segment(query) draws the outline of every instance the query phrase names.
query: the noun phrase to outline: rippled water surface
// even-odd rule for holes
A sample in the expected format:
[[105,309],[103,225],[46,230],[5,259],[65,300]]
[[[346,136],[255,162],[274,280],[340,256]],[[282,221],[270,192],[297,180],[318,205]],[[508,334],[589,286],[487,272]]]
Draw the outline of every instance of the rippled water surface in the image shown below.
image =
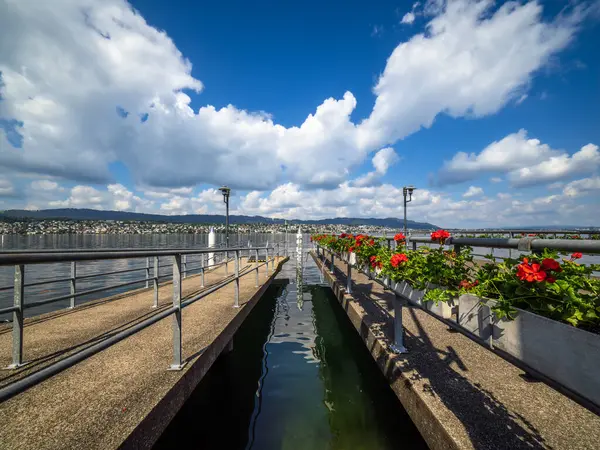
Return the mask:
[[295,262],[288,263],[235,336],[233,351],[220,357],[156,445],[156,449],[185,448],[274,450],[281,449],[426,449],[424,442],[372,359],[344,312],[327,287],[322,286],[320,275],[312,260],[307,260],[302,284],[297,283]]

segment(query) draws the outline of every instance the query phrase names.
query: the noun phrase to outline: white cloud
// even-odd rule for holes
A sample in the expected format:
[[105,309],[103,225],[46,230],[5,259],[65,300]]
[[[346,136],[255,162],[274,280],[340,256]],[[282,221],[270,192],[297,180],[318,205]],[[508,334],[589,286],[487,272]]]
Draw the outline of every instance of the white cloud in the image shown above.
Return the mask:
[[[0,17],[0,69],[2,76],[0,118],[24,123],[15,130],[23,136],[22,148],[12,148],[4,128],[0,133],[0,163],[14,171],[43,174],[81,182],[111,183],[110,162],[121,161],[129,170],[136,184],[160,188],[226,183],[237,189],[270,189],[287,181],[298,184],[335,188],[369,153],[432,124],[438,114],[482,116],[496,112],[511,99],[523,94],[533,74],[573,39],[581,13],[565,14],[550,22],[542,20],[540,5],[508,3],[492,12],[492,1],[459,0],[427,6],[426,14],[436,14],[427,26],[426,34],[417,34],[394,49],[374,90],[377,97],[371,116],[357,125],[349,119],[356,106],[356,97],[348,91],[340,98],[327,98],[300,125],[287,128],[274,122],[269,114],[243,111],[231,105],[220,109],[208,105],[194,111],[184,90],[201,91],[203,83],[191,76],[191,63],[181,54],[167,34],[152,27],[123,0],[56,0],[50,3],[31,0],[4,0],[7,6]],[[117,114],[117,107],[128,113],[126,118]]]
[[[147,212],[152,208],[154,203],[150,200],[139,197],[120,184],[111,184],[106,187],[106,190],[100,190],[90,186],[84,185],[77,185],[71,189],[67,198],[62,200],[58,199],[47,201],[46,207],[55,208],[88,208],[97,209],[142,212]],[[39,200],[45,198],[44,196],[38,197],[34,198],[39,205]],[[58,189],[59,192],[65,189]]]
[[571,155],[565,153],[558,155],[549,157],[548,159],[530,167],[524,167],[510,173],[509,178],[514,186],[528,186],[570,178],[579,175],[593,173],[600,165],[600,153],[597,145],[589,144],[584,146],[577,152]]
[[[440,185],[456,183],[476,179],[483,173],[496,172],[508,174],[507,178],[515,188],[553,182],[579,175],[593,173],[600,165],[600,154],[596,145],[590,144],[586,145],[573,155],[554,149],[537,139],[528,139],[526,130],[522,130],[509,135],[499,141],[495,141],[478,154],[459,152],[450,161],[446,161],[438,174],[437,181]],[[491,181],[496,181],[493,177]]]
[[430,127],[438,114],[445,113],[453,117],[465,115],[479,117],[495,113],[511,100],[522,96],[534,73],[546,64],[551,56],[563,49],[572,41],[582,11],[578,9],[571,15],[563,15],[551,22],[542,22],[542,7],[533,1],[528,3],[508,2],[493,11],[493,1],[456,0],[449,2],[437,2],[428,10],[437,14],[427,25],[426,34],[418,34],[397,46],[389,58],[384,71],[374,89],[377,99],[370,117],[361,124],[359,129],[360,145],[368,147],[383,145],[394,142],[424,127]]
[[591,193],[595,191],[600,191],[600,175],[592,178],[587,178],[574,181],[566,185],[563,191],[563,194],[569,197],[574,197]]
[[414,23],[415,19],[415,14],[412,12],[408,12],[403,16],[401,20],[401,24],[410,24]]
[[14,195],[15,192],[13,184],[8,180],[6,179],[0,179],[0,197],[6,196],[10,196]]
[[501,177],[491,177],[490,180],[490,182],[495,183],[499,183],[503,181]]
[[483,195],[484,191],[481,187],[472,186],[471,185],[463,195],[464,198],[469,198]]
[[43,179],[41,180],[36,180],[31,182],[30,186],[32,190],[39,191],[51,191],[64,190],[64,188],[61,188],[57,182]]
[[375,170],[357,178],[357,179],[353,181],[353,185],[359,187],[364,187],[373,185],[379,183],[380,178],[387,173],[389,167],[393,165],[399,161],[399,158],[392,147],[386,147],[377,152],[372,159],[372,163],[375,169]]

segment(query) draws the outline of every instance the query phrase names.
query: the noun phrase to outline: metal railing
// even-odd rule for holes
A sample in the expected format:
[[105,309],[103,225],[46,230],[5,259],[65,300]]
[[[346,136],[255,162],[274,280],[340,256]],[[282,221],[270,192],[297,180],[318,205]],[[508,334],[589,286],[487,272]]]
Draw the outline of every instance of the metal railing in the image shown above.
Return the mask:
[[[82,296],[132,285],[144,283],[149,290],[151,282],[154,293],[152,308],[158,308],[159,281],[172,275],[173,295],[172,306],[133,326],[87,348],[50,365],[7,386],[0,389],[0,402],[7,399],[77,363],[171,315],[173,322],[173,360],[169,370],[179,370],[183,368],[181,333],[181,309],[234,282],[233,307],[239,308],[240,277],[255,272],[255,287],[259,287],[259,268],[265,266],[265,277],[269,277],[269,262],[273,273],[276,259],[279,255],[279,244],[268,246],[262,247],[214,248],[192,249],[120,249],[74,250],[11,251],[0,253],[0,266],[14,266],[14,285],[0,288],[4,290],[13,289],[13,306],[0,309],[0,313],[12,313],[12,363],[9,368],[14,369],[23,366],[24,310],[70,298],[70,308],[76,307],[75,299]],[[146,267],[77,276],[77,262],[125,259],[146,258]],[[71,262],[71,277],[51,279],[26,284],[26,265],[58,262]],[[214,285],[182,301],[182,281],[191,272],[199,272],[201,288],[205,286],[205,271],[218,266],[225,266],[225,277]],[[70,282],[70,294],[28,304],[25,300],[25,287],[66,281]],[[128,273],[144,270],[144,278],[86,291],[77,291],[77,280],[102,276]],[[159,264],[159,257],[172,257],[172,274],[159,276],[159,268],[168,266]],[[189,255],[201,255],[197,267],[191,267],[187,260]],[[229,276],[227,266],[230,262],[234,262],[234,274]],[[224,254],[224,261],[214,264],[216,254]],[[248,265],[241,269],[240,261],[246,253]],[[150,258],[154,259],[152,277],[150,273]],[[213,264],[208,264],[211,254],[213,259]]]

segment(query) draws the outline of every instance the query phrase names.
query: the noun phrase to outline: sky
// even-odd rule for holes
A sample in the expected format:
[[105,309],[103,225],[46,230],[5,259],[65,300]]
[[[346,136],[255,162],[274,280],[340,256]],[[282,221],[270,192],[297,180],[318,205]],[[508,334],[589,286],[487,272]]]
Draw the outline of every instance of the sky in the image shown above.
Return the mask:
[[538,1],[444,0],[366,2],[361,0],[284,2],[274,0],[221,2],[125,0],[0,0],[0,209],[88,208],[172,214],[223,214],[224,206],[217,188],[224,184],[232,188],[231,213],[283,218],[403,217],[402,186],[417,187],[408,208],[408,218],[448,227],[550,226],[600,226],[600,60],[596,44],[600,41],[600,1]]

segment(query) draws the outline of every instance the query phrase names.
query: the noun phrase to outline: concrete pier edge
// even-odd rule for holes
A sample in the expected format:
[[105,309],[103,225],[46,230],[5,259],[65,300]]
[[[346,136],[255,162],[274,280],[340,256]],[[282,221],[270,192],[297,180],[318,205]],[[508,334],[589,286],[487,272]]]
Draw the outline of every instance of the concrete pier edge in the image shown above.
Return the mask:
[[221,334],[192,361],[188,362],[189,368],[185,367],[185,373],[161,400],[127,437],[119,447],[121,449],[148,449],[152,447],[195,389],[216,360],[228,346],[237,331],[263,295],[289,258],[285,258],[277,264],[275,270],[268,279],[226,327]]
[[[511,387],[527,403],[532,395],[543,393],[552,397],[545,401],[543,396],[537,398],[536,404],[524,409],[520,406],[513,410],[514,405],[503,406],[508,414],[515,416],[530,424],[535,433],[533,444],[519,439],[517,434],[510,436],[514,431],[497,416],[497,424],[487,423],[484,417],[478,418],[473,416],[471,411],[456,411],[443,404],[435,404],[436,391],[425,394],[421,381],[415,381],[414,376],[422,375],[421,380],[427,381],[427,374],[405,372],[402,365],[412,358],[420,358],[418,351],[403,355],[393,354],[390,349],[393,319],[389,316],[384,319],[388,323],[382,324],[380,318],[373,320],[366,309],[383,299],[376,300],[382,293],[371,291],[372,287],[360,283],[374,283],[357,273],[361,280],[354,279],[353,295],[346,294],[346,281],[342,264],[337,261],[335,274],[322,270],[323,278],[342,307],[404,408],[430,448],[434,450],[443,449],[502,449],[506,448],[571,449],[595,449],[600,435],[600,418],[591,411],[563,394],[544,383],[533,383],[530,389],[525,387],[527,382],[522,379]],[[485,359],[496,358],[499,366],[485,369],[489,372],[511,364],[461,333],[451,333],[453,337],[465,340],[488,355]],[[481,428],[492,433],[473,433],[474,427],[482,419]],[[323,262],[311,251],[318,268],[323,269]],[[512,377],[520,369],[512,365]],[[463,422],[465,416],[470,414],[470,420]],[[509,398],[514,392],[502,394]],[[538,424],[529,423],[528,418]],[[518,391],[524,388],[532,391]],[[562,414],[569,414],[568,419]],[[541,388],[533,386],[546,386]]]

